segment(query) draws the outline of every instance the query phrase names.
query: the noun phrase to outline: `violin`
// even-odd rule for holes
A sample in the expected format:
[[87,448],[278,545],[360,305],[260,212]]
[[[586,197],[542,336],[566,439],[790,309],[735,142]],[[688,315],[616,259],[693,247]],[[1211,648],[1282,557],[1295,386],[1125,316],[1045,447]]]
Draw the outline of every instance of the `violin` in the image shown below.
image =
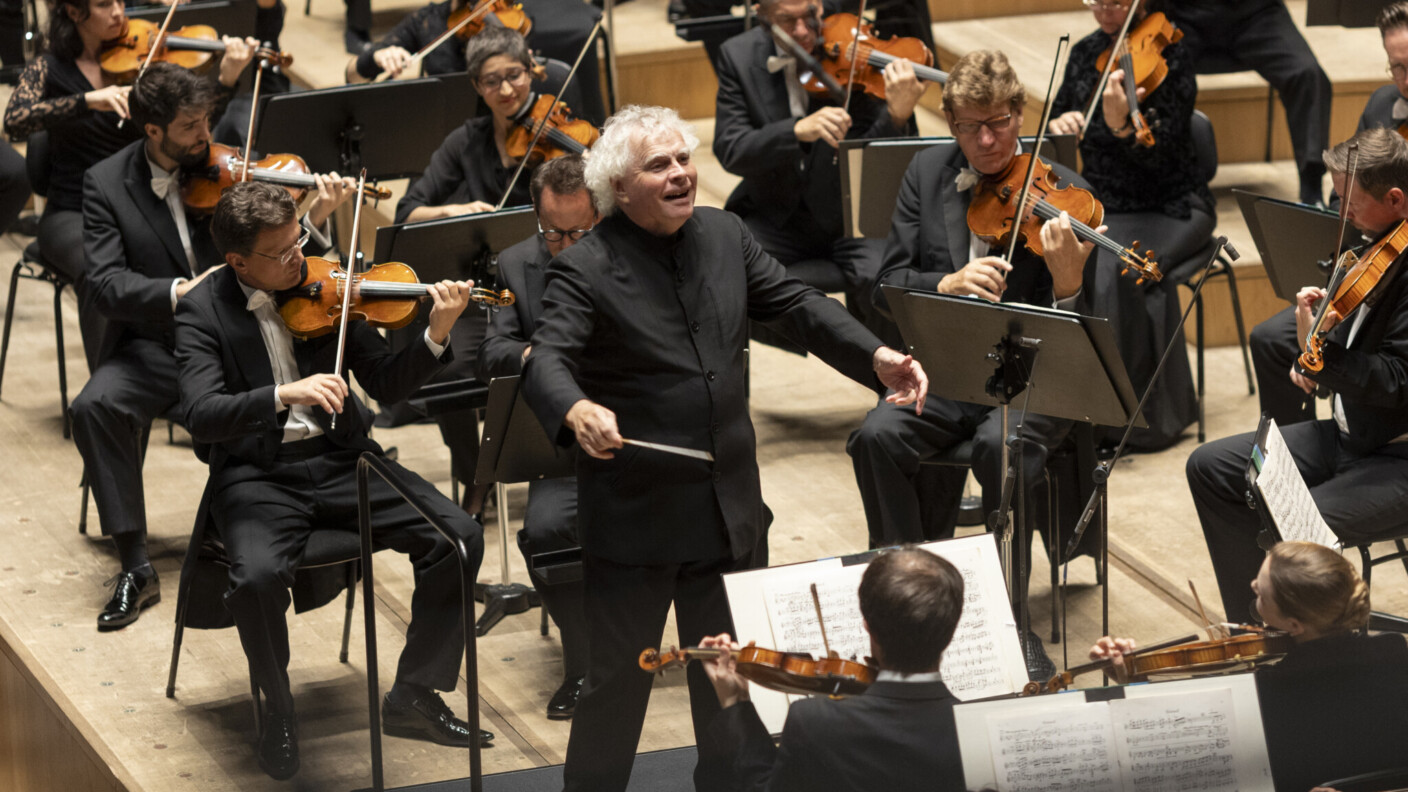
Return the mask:
[[[181,192],[183,203],[190,212],[203,215],[213,213],[221,194],[236,182],[247,180],[263,181],[284,186],[296,202],[302,201],[308,190],[316,187],[316,181],[303,158],[293,154],[273,154],[246,165],[238,150],[231,146],[211,141],[206,165],[184,170]],[[390,199],[391,191],[387,188],[367,184],[363,189],[363,196],[379,200]]]
[[[566,105],[558,102],[553,95],[539,95],[531,109],[516,120],[505,141],[505,151],[511,157],[520,161],[526,157],[537,163],[569,154],[582,154],[599,138],[599,130],[588,121],[574,118]],[[540,136],[539,128],[546,126]]]
[[1168,73],[1168,67],[1162,53],[1165,48],[1182,39],[1184,33],[1175,27],[1161,11],[1147,15],[1127,36],[1118,40],[1097,58],[1096,69],[1107,75],[1109,70],[1112,52],[1124,75],[1124,88],[1129,104],[1131,122],[1135,130],[1135,138],[1144,147],[1154,146],[1154,136],[1139,107],[1138,89],[1144,89],[1146,98],[1161,85]]
[[[1190,676],[1251,669],[1258,665],[1279,659],[1294,647],[1294,639],[1287,633],[1240,624],[1241,629],[1255,630],[1254,633],[1196,642],[1196,636],[1190,635],[1124,654],[1126,668],[1130,678],[1143,678],[1152,675],[1177,675]],[[1103,659],[1059,672],[1045,683],[1029,682],[1023,689],[1022,696],[1059,692],[1070,686],[1075,676],[1112,667],[1112,659]]]
[[[918,78],[943,85],[947,82],[948,74],[933,67],[934,55],[920,39],[908,37],[877,38],[870,24],[856,15],[848,13],[834,13],[822,21],[822,40],[818,60],[823,70],[843,86],[852,85],[881,99],[885,98],[883,70],[888,64],[897,60],[910,61]],[[808,70],[799,75],[800,82],[809,93],[827,95],[831,90],[819,76]]]
[[1297,361],[1304,370],[1318,372],[1323,369],[1323,346],[1327,331],[1320,329],[1327,309],[1332,309],[1343,320],[1362,304],[1372,305],[1378,295],[1377,287],[1390,272],[1393,264],[1408,247],[1408,221],[1400,221],[1390,232],[1359,255],[1352,251],[1346,251],[1340,258],[1335,272],[1344,274],[1329,285],[1329,294],[1322,302],[1314,325],[1305,342],[1305,350]]
[[485,15],[493,16],[499,24],[506,28],[527,36],[532,28],[532,22],[520,3],[511,3],[507,0],[478,0],[473,3],[468,3],[451,13],[447,22],[447,29],[454,30],[456,35],[464,42],[481,33],[486,23]]
[[841,659],[831,652],[829,657],[818,660],[806,653],[788,653],[759,647],[751,644],[740,649],[690,647],[662,652],[652,648],[643,651],[638,661],[642,670],[653,673],[685,665],[692,660],[709,659],[736,654],[736,669],[741,676],[765,688],[794,695],[825,695],[837,697],[861,694],[874,682],[877,669],[866,663]]
[[[207,25],[189,25],[168,33],[158,41],[159,25],[143,19],[128,19],[120,36],[105,43],[99,57],[102,71],[113,81],[120,84],[129,83],[135,79],[150,55],[155,60],[169,62],[197,72],[202,72],[209,66],[215,53],[224,52],[226,48],[215,29]],[[291,55],[266,48],[257,49],[256,57],[287,68],[294,61]]]
[[[1152,251],[1138,252],[1138,241],[1126,248],[1094,230],[1103,220],[1103,205],[1088,191],[1073,185],[1060,188],[1050,166],[1037,157],[1028,202],[1030,208],[1016,225],[1016,232],[1035,255],[1045,256],[1040,239],[1040,228],[1044,221],[1057,218],[1063,210],[1070,215],[1072,229],[1077,237],[1110,252],[1123,262],[1122,274],[1135,269],[1140,284],[1146,279],[1160,281],[1162,275]],[[1017,202],[1032,154],[1019,154],[1001,174],[983,177],[976,186],[967,214],[967,221],[971,232],[996,248],[1010,244]]]
[[[302,339],[316,338],[334,331],[342,319],[347,274],[340,264],[320,257],[305,258],[304,279],[298,286],[278,294],[279,314],[292,335]],[[412,268],[401,262],[375,265],[353,277],[354,291],[346,314],[354,320],[365,320],[373,327],[395,329],[405,327],[416,317],[420,300],[428,293],[429,284],[420,283]],[[471,290],[470,300],[484,306],[500,307],[513,304],[515,297],[508,289],[496,292],[484,287]]]

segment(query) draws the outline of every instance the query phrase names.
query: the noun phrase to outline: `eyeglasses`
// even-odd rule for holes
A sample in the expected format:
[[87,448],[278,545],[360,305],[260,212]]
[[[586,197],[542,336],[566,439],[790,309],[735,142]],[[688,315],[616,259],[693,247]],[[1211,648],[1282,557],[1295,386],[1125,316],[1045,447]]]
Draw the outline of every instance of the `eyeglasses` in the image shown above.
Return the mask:
[[1389,62],[1385,68],[1391,75],[1395,81],[1403,81],[1408,74],[1408,65]]
[[525,68],[513,68],[502,74],[491,74],[477,78],[476,83],[483,91],[497,91],[505,81],[515,85],[521,84],[529,74]]
[[977,134],[981,128],[985,127],[994,133],[1005,131],[1012,124],[1013,114],[1008,114],[980,121],[954,121],[949,124],[954,134],[969,135]]
[[1089,8],[1096,11],[1109,11],[1118,8],[1127,8],[1130,3],[1119,0],[1083,0],[1084,4]]
[[540,235],[548,242],[560,242],[565,236],[574,242],[579,241],[593,228],[586,228],[570,230],[562,230],[556,229],[544,230],[539,220],[538,222],[538,230]]
[[290,263],[298,251],[308,242],[311,237],[311,232],[305,229],[295,244],[276,255],[265,254],[257,251],[253,251],[254,255],[258,255],[269,259],[278,261],[281,264],[286,265]]
[[777,25],[785,31],[789,31],[795,28],[796,24],[800,21],[809,21],[815,19],[817,14],[817,6],[811,4],[803,15],[797,16],[786,14],[776,14],[771,17],[770,21]]

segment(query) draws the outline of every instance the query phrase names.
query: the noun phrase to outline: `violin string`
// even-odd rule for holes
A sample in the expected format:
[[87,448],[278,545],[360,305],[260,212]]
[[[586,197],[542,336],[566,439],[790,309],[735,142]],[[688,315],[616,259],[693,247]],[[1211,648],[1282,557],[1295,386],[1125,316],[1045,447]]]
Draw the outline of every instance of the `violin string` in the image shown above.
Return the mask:
[[[1131,252],[1108,238],[1098,233],[1088,225],[1077,219],[1071,217],[1070,222],[1073,230],[1076,234],[1112,253],[1122,256]],[[1043,199],[1034,204],[1033,212],[1045,220],[1050,220],[1058,218],[1062,211]]]
[[1014,231],[1020,227],[1020,219],[1025,216],[1025,208],[1031,193],[1037,165],[1040,161],[1040,153],[1045,140],[1047,127],[1053,107],[1056,93],[1056,78],[1061,65],[1062,54],[1069,44],[1070,34],[1064,34],[1059,39],[1048,84],[1047,95],[1039,123],[1035,143],[1028,159],[1026,170],[1016,204],[1017,210],[1013,217],[1014,233],[1011,233],[1005,259],[1009,263],[1013,261],[1020,235]]

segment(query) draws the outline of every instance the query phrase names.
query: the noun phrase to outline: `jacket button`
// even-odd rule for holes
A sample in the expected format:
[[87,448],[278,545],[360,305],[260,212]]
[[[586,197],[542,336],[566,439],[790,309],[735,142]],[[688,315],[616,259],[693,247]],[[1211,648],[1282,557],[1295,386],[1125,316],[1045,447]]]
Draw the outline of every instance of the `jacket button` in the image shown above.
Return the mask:
[[690,323],[690,328],[691,332],[696,333],[700,332],[700,326],[699,322],[695,321]]
[[712,434],[718,434],[720,430],[720,425],[716,422],[711,424],[710,430]]
[[722,472],[713,472],[713,479],[715,483],[720,482],[722,478]]
[[711,382],[716,380],[716,375],[714,371],[711,370],[706,372],[706,379]]

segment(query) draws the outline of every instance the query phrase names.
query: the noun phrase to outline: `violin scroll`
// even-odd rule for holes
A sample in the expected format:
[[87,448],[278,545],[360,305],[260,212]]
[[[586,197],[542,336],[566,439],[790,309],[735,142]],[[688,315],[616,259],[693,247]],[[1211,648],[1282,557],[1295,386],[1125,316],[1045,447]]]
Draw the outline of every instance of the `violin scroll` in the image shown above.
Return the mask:
[[[480,306],[487,309],[496,310],[500,308],[512,306],[516,301],[516,297],[513,292],[506,288],[496,292],[492,288],[481,287],[474,287],[471,291],[469,299]],[[644,661],[645,653],[642,653],[642,664]],[[656,650],[645,650],[652,653]]]

